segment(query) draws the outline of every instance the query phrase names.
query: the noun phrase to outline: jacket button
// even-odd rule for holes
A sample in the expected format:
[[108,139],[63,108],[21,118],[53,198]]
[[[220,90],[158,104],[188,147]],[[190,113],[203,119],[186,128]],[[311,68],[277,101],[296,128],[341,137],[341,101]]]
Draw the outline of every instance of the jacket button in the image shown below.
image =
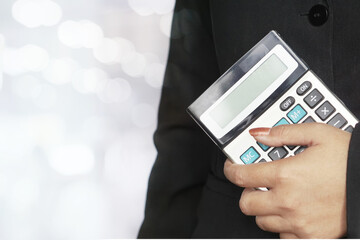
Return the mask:
[[321,4],[317,4],[310,9],[308,17],[310,22],[313,26],[320,26],[324,24],[327,20],[329,15],[327,7]]

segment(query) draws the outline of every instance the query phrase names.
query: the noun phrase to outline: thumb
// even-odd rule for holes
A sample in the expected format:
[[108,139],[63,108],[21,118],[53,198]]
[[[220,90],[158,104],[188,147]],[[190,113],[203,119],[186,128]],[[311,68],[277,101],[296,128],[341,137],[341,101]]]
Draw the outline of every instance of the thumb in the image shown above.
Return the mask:
[[335,128],[326,124],[320,123],[304,123],[302,124],[281,125],[271,128],[255,128],[250,130],[249,132],[257,141],[269,146],[297,145],[306,146],[311,146],[316,145],[324,141],[329,134],[333,132],[339,130]]

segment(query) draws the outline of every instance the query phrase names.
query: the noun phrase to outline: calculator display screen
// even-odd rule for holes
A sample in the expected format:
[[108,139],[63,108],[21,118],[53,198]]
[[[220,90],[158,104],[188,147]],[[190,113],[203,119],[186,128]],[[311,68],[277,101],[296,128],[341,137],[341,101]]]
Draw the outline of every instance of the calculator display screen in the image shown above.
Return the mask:
[[273,54],[265,61],[235,88],[228,91],[227,96],[212,109],[209,115],[221,128],[225,128],[230,122],[263,92],[287,70],[288,68],[279,58],[276,54]]

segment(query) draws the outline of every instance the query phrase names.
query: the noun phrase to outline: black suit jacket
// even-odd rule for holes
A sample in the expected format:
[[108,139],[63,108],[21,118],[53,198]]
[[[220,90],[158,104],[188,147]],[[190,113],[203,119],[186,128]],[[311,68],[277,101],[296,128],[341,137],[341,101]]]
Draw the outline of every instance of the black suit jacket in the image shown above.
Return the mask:
[[[327,1],[315,0],[278,0],[274,1],[264,0],[178,0],[175,6],[169,55],[158,116],[158,127],[153,138],[159,154],[150,175],[145,214],[145,218],[139,233],[139,238],[271,238],[279,235],[262,231],[256,226],[254,218],[242,215],[238,203],[242,190],[229,182],[223,174],[223,165],[226,158],[220,151],[186,113],[186,108],[207,88],[239,58],[271,30],[277,30],[299,56],[305,60],[311,68],[344,102],[356,116],[360,118],[360,27],[360,0],[331,0]],[[348,237],[356,238],[360,237],[360,210],[359,205],[360,193],[359,184],[360,128],[356,127],[353,133],[349,153],[347,179],[347,211]],[[311,25],[306,14],[317,3],[325,4],[329,10],[329,17],[325,24],[317,27]]]

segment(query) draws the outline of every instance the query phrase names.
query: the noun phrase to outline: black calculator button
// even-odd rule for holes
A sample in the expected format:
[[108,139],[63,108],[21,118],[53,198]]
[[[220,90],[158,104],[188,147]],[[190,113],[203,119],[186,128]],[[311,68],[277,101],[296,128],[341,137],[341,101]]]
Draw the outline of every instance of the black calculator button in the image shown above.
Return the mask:
[[275,148],[271,151],[270,151],[268,155],[270,158],[270,159],[274,161],[275,160],[281,159],[285,157],[288,153],[288,152],[285,148],[281,147],[277,147]]
[[340,129],[347,123],[347,120],[339,113],[335,115],[327,124],[328,124]]
[[335,108],[327,101],[323,103],[316,111],[316,113],[321,120],[325,121],[335,110]]
[[354,127],[350,126],[349,126],[344,130],[350,133],[352,133],[354,129]]
[[306,118],[303,123],[308,123],[315,122],[315,120],[310,116]]
[[294,154],[297,155],[304,151],[306,148],[305,146],[302,146],[300,147],[296,150]]
[[307,81],[306,81],[300,85],[297,89],[296,91],[298,95],[302,96],[303,95],[310,89],[311,89],[312,85],[311,82]]
[[323,96],[317,89],[315,89],[309,93],[304,99],[304,100],[309,107],[312,108],[313,108],[319,104],[324,97]]
[[295,102],[295,98],[291,96],[287,97],[280,105],[280,109],[283,111],[287,111]]

